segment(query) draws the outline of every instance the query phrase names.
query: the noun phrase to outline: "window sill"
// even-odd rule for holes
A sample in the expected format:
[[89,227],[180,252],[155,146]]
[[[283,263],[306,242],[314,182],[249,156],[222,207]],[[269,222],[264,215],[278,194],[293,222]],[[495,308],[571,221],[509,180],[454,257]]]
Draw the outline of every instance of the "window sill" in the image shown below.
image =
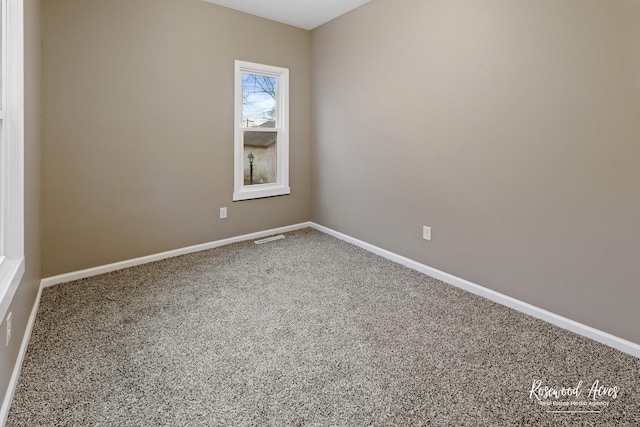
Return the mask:
[[291,193],[290,187],[270,184],[257,184],[259,185],[248,186],[244,186],[238,191],[233,193],[233,201],[238,201],[256,199],[283,195],[287,195]]
[[0,267],[0,319],[4,319],[14,295],[25,271],[25,264],[24,257],[16,259],[6,258]]

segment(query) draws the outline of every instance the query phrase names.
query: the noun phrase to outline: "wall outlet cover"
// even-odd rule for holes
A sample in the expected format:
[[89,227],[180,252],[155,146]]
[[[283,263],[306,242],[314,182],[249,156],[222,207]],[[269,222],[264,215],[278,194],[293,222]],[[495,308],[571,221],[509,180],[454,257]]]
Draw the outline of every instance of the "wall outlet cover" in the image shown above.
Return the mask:
[[423,239],[429,241],[431,241],[431,227],[425,226],[423,226]]
[[7,330],[6,335],[6,346],[7,348],[10,342],[11,336],[12,312],[9,312],[6,319]]

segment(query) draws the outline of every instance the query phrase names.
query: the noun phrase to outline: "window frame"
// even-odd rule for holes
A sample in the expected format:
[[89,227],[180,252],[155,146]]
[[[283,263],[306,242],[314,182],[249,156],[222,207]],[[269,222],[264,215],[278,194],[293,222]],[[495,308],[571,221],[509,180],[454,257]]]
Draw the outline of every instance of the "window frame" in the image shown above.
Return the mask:
[[0,149],[0,255],[5,257],[0,265],[0,319],[4,319],[24,272],[25,267],[24,244],[24,79],[23,2],[19,0],[1,0],[2,8],[2,70],[1,81],[2,98]]
[[[233,201],[238,201],[277,196],[290,194],[289,177],[289,69],[280,67],[236,60],[235,65],[234,108],[234,186]],[[243,104],[243,77],[244,73],[272,77],[276,77],[276,123],[275,128],[257,128],[245,127],[242,120]],[[244,185],[244,169],[245,165],[244,152],[244,131],[267,132],[277,131],[276,154],[276,183]]]

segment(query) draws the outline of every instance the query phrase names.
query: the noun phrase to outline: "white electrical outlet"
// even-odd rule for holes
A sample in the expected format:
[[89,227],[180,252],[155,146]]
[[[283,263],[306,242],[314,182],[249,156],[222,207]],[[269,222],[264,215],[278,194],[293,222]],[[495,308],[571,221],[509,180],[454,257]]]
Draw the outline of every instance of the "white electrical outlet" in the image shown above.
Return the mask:
[[220,219],[224,219],[227,218],[227,209],[226,207],[222,207],[221,209],[220,207]]
[[431,227],[425,226],[423,226],[423,239],[429,241],[431,241]]
[[8,347],[10,341],[11,335],[11,328],[12,318],[12,314],[10,311],[6,319],[7,328],[6,337],[6,347]]

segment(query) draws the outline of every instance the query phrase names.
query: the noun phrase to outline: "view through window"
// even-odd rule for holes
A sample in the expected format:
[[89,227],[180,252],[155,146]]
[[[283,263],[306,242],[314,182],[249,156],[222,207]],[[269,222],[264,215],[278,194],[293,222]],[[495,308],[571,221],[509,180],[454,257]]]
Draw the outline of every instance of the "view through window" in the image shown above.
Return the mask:
[[242,112],[243,128],[252,130],[243,130],[243,156],[245,160],[244,173],[244,185],[251,185],[269,183],[275,183],[277,179],[277,148],[278,132],[276,128],[277,116],[277,77],[243,73],[242,78]]

